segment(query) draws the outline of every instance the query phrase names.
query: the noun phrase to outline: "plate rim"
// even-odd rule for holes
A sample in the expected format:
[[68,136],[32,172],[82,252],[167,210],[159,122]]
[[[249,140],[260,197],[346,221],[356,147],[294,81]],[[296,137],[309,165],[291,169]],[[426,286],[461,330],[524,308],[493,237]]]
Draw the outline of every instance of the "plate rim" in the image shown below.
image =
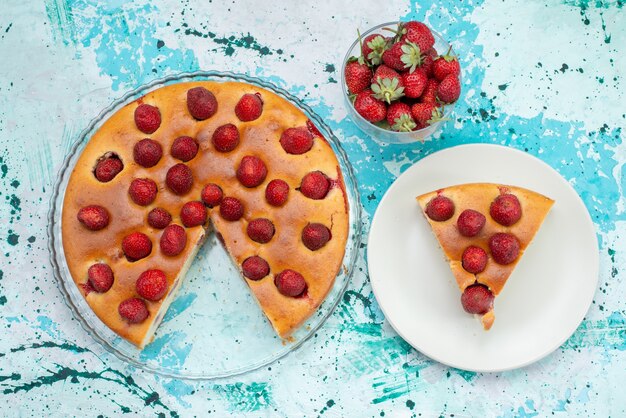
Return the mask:
[[[471,143],[467,144],[461,144],[441,149],[430,154],[413,163],[392,182],[381,199],[377,207],[370,226],[367,239],[367,265],[371,286],[378,305],[386,319],[397,334],[417,351],[429,358],[443,365],[469,371],[481,373],[494,373],[519,369],[539,361],[551,354],[564,344],[578,329],[590,309],[598,287],[599,277],[599,246],[596,227],[586,206],[579,194],[565,178],[549,164],[537,157],[514,147],[490,143]],[[445,361],[435,353],[426,352],[414,345],[390,318],[379,298],[380,288],[377,292],[378,280],[372,280],[371,268],[371,245],[373,237],[372,231],[380,218],[378,209],[385,203],[396,184],[399,180],[423,161],[436,154],[467,148],[489,148],[512,153],[526,158],[530,158],[544,166],[557,175],[559,181],[573,192],[577,198],[577,202],[584,210],[586,223],[586,233],[592,233],[595,251],[592,256],[593,270],[594,290],[589,297],[582,315],[576,322],[574,327],[566,333],[564,338],[559,339],[558,344],[550,347],[531,358],[507,367],[487,368],[481,368],[469,367],[449,361]]]
[[[279,361],[297,350],[312,338],[334,312],[351,281],[359,255],[359,249],[363,241],[362,207],[356,174],[347,153],[336,136],[326,122],[306,103],[285,89],[266,79],[235,72],[211,70],[199,70],[190,72],[180,72],[154,79],[125,92],[100,111],[75,137],[64,157],[57,172],[48,208],[46,233],[48,238],[49,261],[52,267],[52,272],[65,304],[86,333],[104,349],[125,363],[139,369],[165,377],[191,381],[213,381],[248,374]],[[72,161],[88,141],[88,137],[104,122],[104,117],[113,115],[114,111],[129,103],[131,99],[142,96],[156,89],[170,84],[205,80],[221,82],[234,81],[243,82],[263,88],[289,101],[307,116],[322,133],[336,155],[342,168],[344,183],[353,185],[355,189],[346,194],[349,201],[349,231],[348,240],[352,234],[351,246],[347,247],[337,276],[345,273],[345,280],[337,290],[338,296],[316,324],[308,329],[306,336],[292,343],[292,348],[281,353],[275,357],[266,357],[246,368],[239,368],[209,376],[200,374],[184,374],[169,369],[163,370],[129,357],[114,347],[91,326],[74,303],[70,291],[66,286],[64,274],[57,258],[65,255],[61,244],[60,249],[61,256],[56,248],[62,241],[60,221],[63,206],[57,207],[57,201],[64,198],[65,190],[60,190],[66,178],[73,168]],[[315,313],[328,301],[324,299]],[[316,317],[314,313],[307,321]]]

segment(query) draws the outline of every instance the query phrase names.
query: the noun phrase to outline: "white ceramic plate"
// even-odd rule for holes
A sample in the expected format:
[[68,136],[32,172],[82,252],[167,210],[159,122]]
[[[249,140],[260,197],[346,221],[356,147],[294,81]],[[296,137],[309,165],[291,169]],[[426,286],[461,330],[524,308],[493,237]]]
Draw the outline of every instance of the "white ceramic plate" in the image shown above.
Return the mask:
[[[599,252],[593,223],[582,201],[566,180],[539,159],[517,150],[497,145],[475,144],[454,147],[432,154],[413,165],[394,182],[382,199],[372,222],[368,247],[368,267],[374,294],[389,323],[412,346],[432,359],[457,368],[474,371],[502,371],[525,366],[542,358],[558,348],[577,328],[591,304],[598,282]],[[495,302],[496,319],[491,331],[485,332],[478,320],[464,311],[460,303],[460,293],[443,254],[415,199],[417,195],[448,186],[473,182],[489,182],[514,185],[531,189],[554,199],[556,203]]]

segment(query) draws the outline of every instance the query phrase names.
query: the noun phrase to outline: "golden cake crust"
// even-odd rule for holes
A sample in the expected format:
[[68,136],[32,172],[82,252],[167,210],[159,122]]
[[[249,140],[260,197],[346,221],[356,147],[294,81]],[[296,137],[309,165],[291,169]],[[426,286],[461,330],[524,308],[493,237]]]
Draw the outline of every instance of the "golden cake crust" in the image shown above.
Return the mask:
[[[315,137],[312,149],[303,155],[288,155],[279,144],[281,133],[287,128],[307,125],[307,117],[290,102],[264,89],[244,83],[203,81],[175,84],[158,89],[127,105],[110,117],[90,139],[77,162],[65,191],[62,221],[63,247],[70,272],[76,285],[82,289],[87,279],[87,268],[98,261],[108,263],[116,276],[113,286],[107,293],[88,292],[85,299],[98,317],[117,334],[141,347],[166,297],[157,302],[146,301],[150,315],[142,324],[128,324],[117,312],[120,301],[136,296],[135,281],[143,271],[153,268],[163,269],[172,290],[189,257],[193,257],[206,232],[202,226],[187,228],[187,246],[179,256],[169,257],[161,253],[158,241],[163,231],[150,227],[145,220],[153,207],[162,207],[172,214],[172,223],[182,225],[179,214],[183,203],[200,199],[200,191],[207,183],[216,183],[223,189],[224,195],[239,198],[245,207],[243,219],[235,222],[227,222],[219,215],[219,207],[209,209],[209,216],[214,227],[223,239],[226,249],[239,269],[246,258],[255,254],[263,257],[270,264],[270,274],[259,281],[245,280],[280,337],[287,337],[315,311],[328,293],[341,266],[348,234],[348,204],[338,160],[329,144],[321,137]],[[173,194],[165,184],[167,169],[180,162],[169,155],[173,140],[184,135],[195,138],[199,145],[198,155],[186,164],[193,171],[194,181],[191,191],[183,196]],[[189,114],[186,104],[187,90],[199,86],[209,89],[217,98],[218,112],[204,121],[197,121]],[[246,155],[258,156],[266,163],[268,174],[264,182],[256,188],[244,188],[234,175],[241,159]],[[274,283],[274,275],[288,268],[301,272],[307,283],[307,290],[303,297],[293,298],[279,294]],[[311,200],[296,190],[305,174],[318,170],[327,175],[334,185],[323,200]],[[152,240],[153,248],[149,257],[130,263],[121,250],[122,237],[134,231],[143,232]],[[134,144],[145,137],[161,143],[164,155],[156,166],[144,169],[133,161]],[[155,201],[145,208],[136,204],[128,197],[128,187],[134,178],[149,178],[157,182],[158,192]],[[110,225],[99,231],[91,231],[82,226],[76,216],[79,209],[88,205],[102,205],[111,215]],[[243,94],[260,92],[264,103],[262,117],[250,122],[240,122],[233,109]],[[158,130],[150,135],[142,133],[134,124],[134,111],[141,102],[159,107],[162,122]],[[227,153],[219,153],[214,149],[211,138],[215,128],[230,122],[239,128],[241,140],[238,147]],[[322,249],[311,251],[301,243],[301,230],[310,222],[321,222],[331,230],[332,238]],[[98,159],[109,152],[117,153],[125,167],[111,182],[101,183],[92,172]],[[248,221],[261,217],[270,218],[277,231],[269,243],[259,244],[250,239],[246,232]],[[267,182],[279,178],[290,185],[289,197],[284,207],[273,207],[264,200]]]
[[[519,187],[487,183],[470,183],[447,187],[418,196],[417,200],[444,252],[461,292],[476,282],[486,285],[496,297],[500,292],[538,230],[554,202],[553,200],[533,191]],[[506,232],[516,236],[520,244],[520,253],[515,261],[507,265],[498,264],[489,256],[485,270],[475,275],[466,271],[461,262],[463,251],[470,245],[481,247],[489,254],[488,242],[490,237],[497,232]],[[522,215],[519,221],[509,227],[498,224],[490,215],[490,204],[502,193],[510,193],[516,196],[521,203]],[[457,231],[457,218],[466,209],[473,209],[486,216],[486,224],[476,237],[465,237]],[[438,195],[442,195],[451,199],[455,205],[454,215],[447,221],[439,222],[431,220],[425,213],[428,202]],[[483,324],[487,330],[493,322],[493,311],[484,315]]]

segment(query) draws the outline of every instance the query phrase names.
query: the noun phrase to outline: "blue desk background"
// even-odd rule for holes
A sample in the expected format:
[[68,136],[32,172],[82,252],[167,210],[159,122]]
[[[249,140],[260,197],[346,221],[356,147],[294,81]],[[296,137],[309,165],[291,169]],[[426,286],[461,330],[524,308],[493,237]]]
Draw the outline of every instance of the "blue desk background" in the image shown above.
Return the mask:
[[[177,416],[239,414],[249,416],[517,416],[626,415],[624,388],[626,374],[625,193],[625,116],[626,18],[622,0],[552,0],[540,2],[490,0],[423,2],[362,0],[358,6],[325,0],[316,2],[194,1],[138,2],[82,0],[3,1],[0,7],[0,293],[0,414],[4,416],[116,416],[122,414]],[[363,204],[366,233],[381,196],[396,177],[414,162],[437,150],[458,144],[479,142],[503,144],[525,151],[547,162],[570,182],[583,199],[595,223],[601,251],[601,278],[593,305],[578,331],[559,349],[540,362],[520,370],[495,374],[478,374],[451,369],[427,359],[398,337],[385,321],[370,289],[363,249],[354,277],[339,307],[313,340],[272,367],[226,381],[197,383],[167,379],[134,369],[106,352],[83,331],[62,300],[49,265],[46,232],[48,201],[58,168],[75,137],[101,109],[130,89],[163,75],[199,69],[231,70],[268,79],[303,99],[325,119],[343,143],[356,170]],[[347,118],[339,83],[342,59],[357,30],[400,18],[423,19],[452,41],[462,58],[464,82],[454,121],[448,122],[438,141],[405,146],[380,146],[362,133]]]

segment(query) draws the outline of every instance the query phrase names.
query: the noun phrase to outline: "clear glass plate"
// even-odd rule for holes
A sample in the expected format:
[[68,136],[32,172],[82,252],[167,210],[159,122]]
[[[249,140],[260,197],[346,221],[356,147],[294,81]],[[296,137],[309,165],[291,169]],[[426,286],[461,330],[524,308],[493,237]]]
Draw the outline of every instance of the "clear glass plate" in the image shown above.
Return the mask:
[[[54,273],[66,303],[86,331],[107,350],[123,360],[142,369],[168,377],[188,379],[210,379],[227,377],[248,372],[268,365],[298,348],[320,328],[340,301],[352,273],[361,241],[361,206],[354,173],[344,150],[329,128],[313,110],[288,92],[265,81],[244,75],[225,72],[209,71],[179,74],[153,81],[126,94],[101,112],[78,137],[65,160],[59,173],[50,204],[48,232],[50,255]],[[201,80],[245,82],[271,91],[298,106],[316,126],[328,141],[338,157],[343,173],[350,206],[350,228],[343,265],[329,294],[314,315],[293,335],[293,339],[285,341],[278,337],[261,311],[223,248],[212,233],[200,250],[187,274],[180,290],[156,333],[154,341],[142,351],[115,334],[95,316],[74,283],[67,267],[62,243],[61,222],[64,194],[72,170],[83,148],[100,126],[121,107],[153,90],[174,83]]]

